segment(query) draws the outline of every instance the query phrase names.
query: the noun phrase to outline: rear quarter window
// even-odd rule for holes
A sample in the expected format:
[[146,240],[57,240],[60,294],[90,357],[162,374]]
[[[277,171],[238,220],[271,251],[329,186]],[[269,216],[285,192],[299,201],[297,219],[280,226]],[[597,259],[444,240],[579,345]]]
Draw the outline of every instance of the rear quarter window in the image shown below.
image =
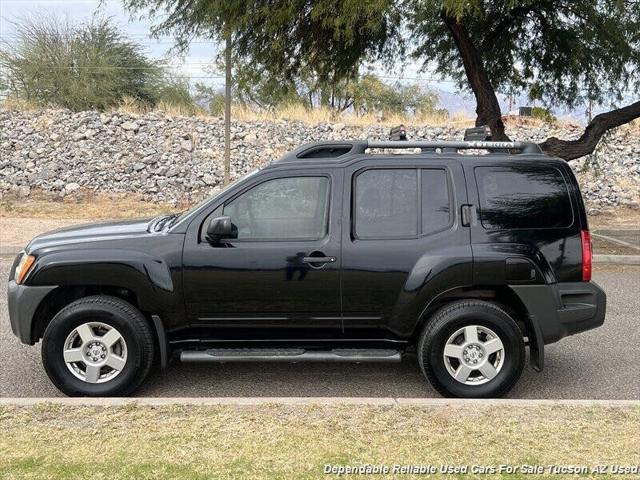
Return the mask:
[[507,167],[475,167],[475,173],[479,194],[481,223],[485,229],[545,229],[570,227],[573,222],[573,212],[567,184],[560,170],[554,167],[540,166],[522,166],[516,165]]

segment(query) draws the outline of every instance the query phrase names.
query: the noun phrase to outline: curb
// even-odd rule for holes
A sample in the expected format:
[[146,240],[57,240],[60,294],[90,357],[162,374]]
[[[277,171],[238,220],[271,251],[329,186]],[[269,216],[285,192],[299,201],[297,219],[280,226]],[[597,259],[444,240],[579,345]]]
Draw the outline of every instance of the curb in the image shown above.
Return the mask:
[[603,264],[626,265],[640,265],[640,255],[593,255],[593,264]]
[[609,236],[602,234],[593,232],[592,235],[593,236],[627,247],[635,250],[639,252],[640,252],[640,247],[637,246],[628,242]]
[[[593,264],[603,264],[626,265],[640,265],[640,255],[593,255]],[[0,256],[14,256],[21,252],[24,247],[11,245],[0,245]]]
[[504,407],[508,406],[523,407],[558,406],[605,407],[617,407],[629,408],[640,407],[640,400],[590,400],[510,399],[461,399],[439,398],[345,397],[184,397],[158,397],[136,398],[111,397],[95,398],[48,397],[38,398],[10,398],[0,398],[0,406],[32,407],[38,405],[87,406],[113,407],[134,405],[152,407],[178,405],[197,406],[249,406],[272,405],[321,405],[332,406],[347,405],[401,407]]

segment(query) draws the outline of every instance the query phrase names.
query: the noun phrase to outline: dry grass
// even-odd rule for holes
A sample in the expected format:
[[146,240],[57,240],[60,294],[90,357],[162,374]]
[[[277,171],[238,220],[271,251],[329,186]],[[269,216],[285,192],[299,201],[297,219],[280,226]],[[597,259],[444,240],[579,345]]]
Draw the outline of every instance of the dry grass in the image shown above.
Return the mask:
[[241,121],[262,121],[295,120],[310,124],[339,122],[347,125],[360,126],[365,126],[377,124],[388,125],[397,125],[401,124],[410,125],[443,125],[455,123],[467,123],[473,120],[460,113],[452,118],[442,114],[411,116],[393,114],[381,118],[375,115],[371,114],[357,116],[349,112],[339,113],[325,107],[310,109],[298,104],[283,107],[275,111],[257,111],[241,105],[234,105],[232,109],[232,118]]
[[[301,479],[322,477],[324,465],[398,464],[407,465],[551,465],[636,465],[640,463],[640,407],[521,407],[483,406],[453,407],[281,406],[274,405],[245,407],[222,406],[114,407],[61,407],[46,404],[30,408],[0,407],[0,470],[5,478],[144,478],[203,479],[208,478]],[[464,478],[540,478],[518,474],[470,474]],[[563,475],[562,478],[588,478],[592,475]],[[424,475],[402,475],[402,478],[424,478]],[[597,478],[615,478],[607,474]],[[616,475],[620,479],[634,476]]]
[[161,203],[144,201],[140,195],[129,194],[117,195],[99,195],[89,190],[77,198],[67,197],[61,200],[52,200],[50,196],[34,192],[29,199],[21,199],[6,197],[0,200],[0,217],[21,218],[56,219],[108,219],[146,217],[183,210],[187,205],[175,206]]
[[3,109],[13,111],[32,111],[41,109],[42,107],[37,104],[36,102],[13,96],[9,96],[4,99],[0,101],[0,108]]
[[[343,123],[350,126],[387,125],[432,125],[437,126],[448,125],[471,126],[475,121],[463,112],[458,112],[450,117],[444,114],[439,114],[412,116],[395,114],[386,116],[382,118],[376,115],[370,114],[357,116],[350,112],[337,112],[325,107],[310,109],[298,104],[285,106],[273,111],[256,110],[244,105],[232,104],[232,120],[237,121],[270,121],[287,120],[300,121],[308,124],[329,123]],[[130,97],[125,97],[115,111],[138,115],[142,115],[151,111],[160,111],[172,116],[192,116],[205,117],[210,116],[204,109],[198,108],[194,109],[179,105],[160,103],[156,108],[152,109]]]

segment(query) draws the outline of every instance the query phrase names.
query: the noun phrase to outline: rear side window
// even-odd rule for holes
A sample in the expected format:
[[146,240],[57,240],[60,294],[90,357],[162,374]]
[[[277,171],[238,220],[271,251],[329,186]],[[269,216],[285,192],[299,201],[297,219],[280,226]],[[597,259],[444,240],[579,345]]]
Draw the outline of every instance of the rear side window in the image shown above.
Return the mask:
[[418,192],[417,171],[413,169],[372,169],[359,174],[356,179],[355,222],[355,233],[358,238],[409,237],[418,235]]
[[480,216],[483,227],[487,229],[532,229],[569,227],[573,222],[573,213],[568,189],[562,173],[554,167],[516,166],[506,167],[476,167],[475,172],[480,198]]
[[451,225],[452,219],[451,201],[447,174],[445,169],[377,169],[367,170],[357,176],[355,183],[355,236],[361,239],[384,238],[414,238],[421,234],[428,234],[443,230]]

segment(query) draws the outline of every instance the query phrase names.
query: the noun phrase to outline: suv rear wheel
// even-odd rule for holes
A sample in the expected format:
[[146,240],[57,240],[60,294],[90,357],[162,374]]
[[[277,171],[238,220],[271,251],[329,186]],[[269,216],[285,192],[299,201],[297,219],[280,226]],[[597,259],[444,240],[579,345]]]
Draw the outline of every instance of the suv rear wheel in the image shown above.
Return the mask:
[[525,361],[525,347],[522,333],[514,320],[500,307],[492,303],[475,300],[467,300],[449,304],[434,314],[423,330],[418,347],[418,357],[421,369],[435,389],[444,396],[470,398],[496,397],[507,393],[515,384],[521,375]]
[[119,298],[102,295],[83,298],[70,304],[57,313],[47,327],[43,336],[42,349],[42,358],[45,369],[52,382],[64,393],[71,396],[102,396],[127,395],[140,385],[150,370],[154,352],[154,341],[151,329],[146,319],[134,306]]

